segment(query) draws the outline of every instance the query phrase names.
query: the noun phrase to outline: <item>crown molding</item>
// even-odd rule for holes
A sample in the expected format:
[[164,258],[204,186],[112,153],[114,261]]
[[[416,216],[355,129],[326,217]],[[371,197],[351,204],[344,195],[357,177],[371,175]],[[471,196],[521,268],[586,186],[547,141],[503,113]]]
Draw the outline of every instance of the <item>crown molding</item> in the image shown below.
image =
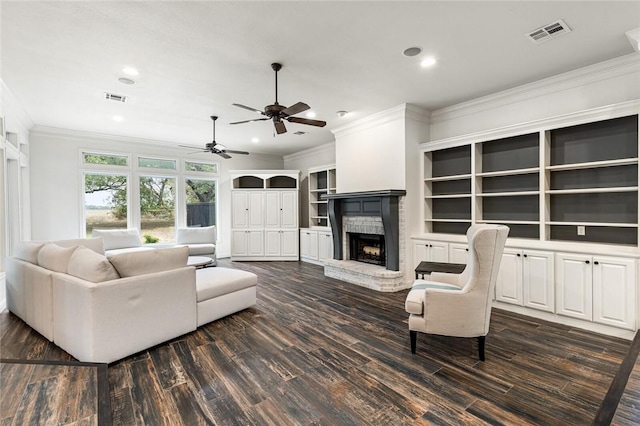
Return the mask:
[[523,101],[533,98],[539,97],[615,77],[640,71],[640,53],[637,52],[606,61],[519,86],[434,111],[431,114],[431,122],[436,123]]
[[635,114],[640,114],[640,99],[629,101],[611,105],[607,105],[586,110],[516,124],[494,129],[462,135],[434,141],[421,143],[419,149],[429,151],[444,148],[466,145],[470,143],[487,141],[534,132],[575,125]]
[[312,157],[326,151],[331,151],[335,152],[335,141],[330,141],[332,142],[313,147],[290,154],[284,156],[283,159],[285,161],[294,161],[309,157]]
[[420,121],[428,124],[430,120],[430,112],[412,104],[405,103],[394,107],[368,116],[331,130],[334,134],[336,138],[345,136],[357,132],[369,129],[394,121],[406,119],[410,119]]

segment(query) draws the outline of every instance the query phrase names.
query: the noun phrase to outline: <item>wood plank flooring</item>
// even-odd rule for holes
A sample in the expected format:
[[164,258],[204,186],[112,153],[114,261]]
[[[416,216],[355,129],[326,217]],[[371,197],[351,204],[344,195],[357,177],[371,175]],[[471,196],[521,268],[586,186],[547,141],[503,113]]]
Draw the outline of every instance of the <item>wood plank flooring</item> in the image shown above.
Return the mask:
[[[219,266],[254,271],[259,277],[257,306],[205,326],[185,336],[109,365],[110,402],[113,425],[424,425],[429,424],[590,425],[629,347],[629,342],[494,309],[490,332],[486,340],[486,362],[477,361],[477,340],[419,334],[416,355],[411,355],[404,303],[406,292],[380,293],[323,276],[320,266],[297,262],[232,262],[221,258]],[[3,358],[69,360],[69,356],[37,334],[14,316],[5,312],[0,315]],[[618,425],[637,424],[635,420],[620,416]]]

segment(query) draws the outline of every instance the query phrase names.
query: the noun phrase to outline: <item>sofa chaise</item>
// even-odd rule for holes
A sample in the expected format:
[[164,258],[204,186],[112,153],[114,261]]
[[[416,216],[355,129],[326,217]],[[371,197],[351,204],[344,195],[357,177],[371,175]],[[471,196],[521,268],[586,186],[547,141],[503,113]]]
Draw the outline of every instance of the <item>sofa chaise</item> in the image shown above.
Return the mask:
[[216,226],[211,226],[207,227],[185,227],[177,228],[176,233],[176,244],[170,244],[161,243],[157,244],[142,244],[142,239],[137,228],[121,229],[92,229],[92,237],[96,237],[103,238],[104,244],[105,254],[109,256],[122,253],[126,253],[149,250],[156,248],[179,247],[184,246],[188,247],[190,256],[206,256],[212,259],[210,266],[215,266],[217,261],[216,252]]
[[199,269],[187,265],[188,247],[177,247],[120,253],[106,258],[102,238],[92,238],[49,242],[26,242],[18,244],[15,256],[7,258],[6,271],[7,303],[9,310],[45,337],[80,361],[110,363],[195,330],[199,326],[255,305],[257,276],[249,272],[219,267]]

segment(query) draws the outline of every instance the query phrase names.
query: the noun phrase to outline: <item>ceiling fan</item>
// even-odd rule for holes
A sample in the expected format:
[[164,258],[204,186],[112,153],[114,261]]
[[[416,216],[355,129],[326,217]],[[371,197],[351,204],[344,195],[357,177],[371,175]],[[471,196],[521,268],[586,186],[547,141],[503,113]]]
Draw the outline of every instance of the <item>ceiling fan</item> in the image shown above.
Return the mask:
[[243,155],[247,155],[250,153],[245,151],[228,150],[224,145],[218,144],[215,140],[215,121],[219,118],[216,116],[211,116],[213,123],[213,138],[212,142],[206,143],[204,148],[199,148],[194,146],[182,145],[178,145],[186,148],[194,148],[200,150],[196,152],[209,152],[220,156],[226,159],[232,158],[228,153],[235,154]]
[[326,125],[326,121],[315,120],[297,117],[292,116],[310,108],[306,103],[299,102],[289,107],[282,106],[278,102],[278,81],[277,76],[278,72],[283,66],[278,63],[272,63],[271,66],[275,73],[275,102],[265,107],[263,111],[240,104],[235,103],[232,105],[264,115],[266,118],[261,118],[229,123],[232,124],[239,124],[258,121],[272,120],[274,124],[277,134],[285,133],[287,130],[283,120],[293,123],[322,127]]

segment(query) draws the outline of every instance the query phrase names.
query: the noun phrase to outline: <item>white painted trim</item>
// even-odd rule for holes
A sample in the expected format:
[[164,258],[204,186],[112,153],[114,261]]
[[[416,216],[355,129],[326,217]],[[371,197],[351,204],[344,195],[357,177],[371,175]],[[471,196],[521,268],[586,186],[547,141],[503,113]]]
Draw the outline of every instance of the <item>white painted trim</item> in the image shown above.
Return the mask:
[[373,114],[340,127],[331,130],[337,139],[353,133],[376,127],[390,122],[408,118],[414,120],[423,122],[428,124],[430,120],[430,112],[414,105],[405,103],[389,109]]
[[634,53],[592,65],[512,88],[431,112],[431,123],[437,123],[510,104],[525,101],[529,99],[543,96],[615,77],[640,71],[640,53]]
[[640,114],[640,99],[634,100],[612,105],[608,105],[595,108],[566,114],[503,127],[439,140],[421,143],[419,147],[424,151],[431,151],[439,149],[460,146],[477,142],[481,142],[513,136],[557,128],[620,117],[627,115]]
[[331,150],[331,151],[335,152],[335,141],[310,148],[290,154],[284,156],[283,158],[284,162],[291,161],[295,161],[300,160],[306,158],[312,158],[320,153]]

